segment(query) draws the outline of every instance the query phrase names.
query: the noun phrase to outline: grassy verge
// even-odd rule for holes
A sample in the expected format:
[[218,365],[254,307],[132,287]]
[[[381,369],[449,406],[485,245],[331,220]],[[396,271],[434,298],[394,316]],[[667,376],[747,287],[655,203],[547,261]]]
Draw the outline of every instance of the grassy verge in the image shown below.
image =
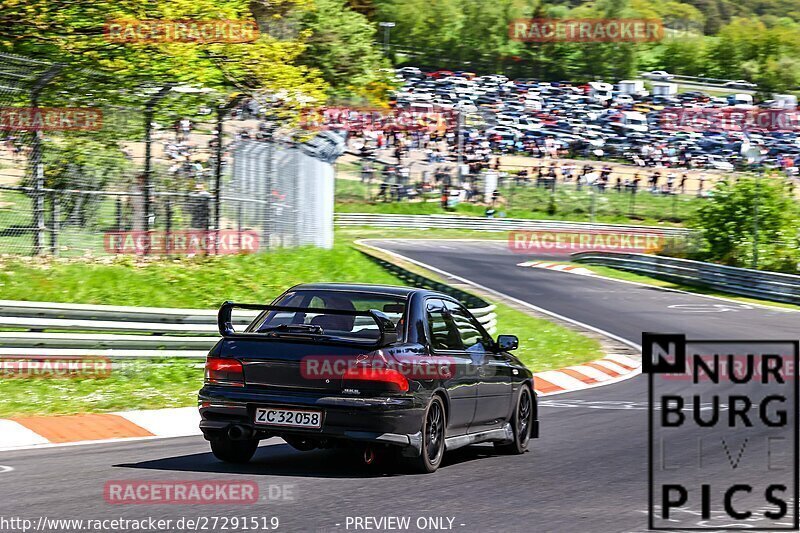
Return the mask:
[[0,262],[0,299],[66,302],[97,304],[166,307],[215,308],[227,299],[248,302],[269,301],[294,284],[311,281],[360,282],[397,284],[398,280],[345,244],[338,244],[331,251],[316,248],[284,249],[262,254],[197,258],[139,263],[127,258],[102,263],[79,260],[55,260],[7,259]]
[[[398,285],[403,283],[351,247],[352,239],[370,237],[420,237],[419,230],[395,231],[390,235],[377,228],[349,228],[337,232],[337,244],[332,250],[308,249],[281,250],[250,256],[234,256],[139,263],[126,259],[98,263],[75,259],[40,260],[9,258],[0,259],[0,299],[10,299],[160,307],[214,308],[226,299],[255,302],[271,300],[290,285],[311,281],[324,281],[385,283]],[[61,414],[190,406],[195,405],[196,393],[201,385],[203,372],[196,362],[166,357],[160,361],[131,361],[115,365],[110,377],[99,379],[38,378],[34,379],[0,379],[0,418],[36,414]],[[515,353],[534,371],[551,369],[602,357],[600,345],[594,340],[561,326],[498,304],[498,332],[516,334],[520,339],[520,349]],[[486,236],[487,233],[438,230],[425,234],[432,237]]]
[[[543,188],[513,185],[500,188],[502,201],[495,210],[510,218],[528,218],[550,220],[591,221],[593,211],[596,222],[654,225],[680,225],[690,218],[705,199],[689,195],[654,195],[642,189],[637,195],[611,190],[593,195],[586,187],[581,192],[570,186],[562,186],[554,194]],[[442,209],[438,195],[429,194],[425,201],[377,202],[368,200],[376,197],[379,189],[375,184],[369,186],[359,181],[337,179],[336,184],[336,213],[357,212],[391,214],[444,214],[449,213],[473,216],[485,216],[486,206],[469,203],[459,203],[450,212]]]
[[529,368],[535,371],[551,370],[598,359],[604,356],[599,342],[593,339],[545,319],[533,317],[499,303],[495,302],[498,323],[497,330],[499,334],[515,334],[519,337],[520,347],[514,354]]
[[691,285],[686,285],[633,273],[604,266],[589,265],[582,263],[572,263],[572,264],[586,268],[602,276],[615,279],[635,282],[662,288],[680,290],[697,294],[720,297],[739,302],[743,304],[756,304],[797,310],[800,311],[800,306],[786,303],[776,302],[736,295],[715,290]]
[[203,384],[203,370],[198,361],[170,358],[161,360],[143,361],[127,361],[116,364],[108,377],[91,379],[45,378],[19,379],[0,379],[0,418],[30,415],[66,414],[196,406],[197,392]]

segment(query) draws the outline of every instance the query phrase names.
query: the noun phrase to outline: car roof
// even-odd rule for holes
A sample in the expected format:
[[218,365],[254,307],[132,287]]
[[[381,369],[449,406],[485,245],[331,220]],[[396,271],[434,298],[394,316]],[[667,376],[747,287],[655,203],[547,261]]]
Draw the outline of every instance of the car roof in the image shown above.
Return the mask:
[[306,283],[293,286],[290,290],[330,290],[350,292],[355,292],[390,295],[406,297],[415,292],[432,292],[426,290],[413,287],[398,286],[374,284],[346,283]]

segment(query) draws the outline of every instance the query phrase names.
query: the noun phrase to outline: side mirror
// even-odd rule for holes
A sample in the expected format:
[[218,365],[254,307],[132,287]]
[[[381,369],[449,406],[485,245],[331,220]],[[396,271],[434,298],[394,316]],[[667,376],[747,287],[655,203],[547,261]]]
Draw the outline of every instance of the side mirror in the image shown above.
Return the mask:
[[519,342],[517,337],[513,335],[499,335],[497,339],[496,345],[499,351],[511,351],[517,349],[519,345]]

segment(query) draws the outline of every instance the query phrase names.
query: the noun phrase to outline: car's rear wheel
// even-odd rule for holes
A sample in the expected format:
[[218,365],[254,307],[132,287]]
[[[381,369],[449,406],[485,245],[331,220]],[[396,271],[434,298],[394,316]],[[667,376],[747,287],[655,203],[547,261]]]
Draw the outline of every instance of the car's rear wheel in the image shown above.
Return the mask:
[[421,456],[407,459],[409,469],[418,473],[434,473],[440,465],[444,454],[445,444],[446,413],[443,400],[438,395],[433,397],[426,411],[421,430],[422,438]]
[[243,464],[250,461],[258,447],[259,439],[236,440],[232,440],[225,436],[214,437],[209,441],[213,455],[218,459],[225,462],[239,464]]
[[495,444],[496,449],[502,453],[513,454],[521,454],[526,452],[530,442],[533,413],[533,401],[531,391],[526,385],[521,391],[518,399],[513,418],[511,422],[514,435],[514,440],[506,444]]

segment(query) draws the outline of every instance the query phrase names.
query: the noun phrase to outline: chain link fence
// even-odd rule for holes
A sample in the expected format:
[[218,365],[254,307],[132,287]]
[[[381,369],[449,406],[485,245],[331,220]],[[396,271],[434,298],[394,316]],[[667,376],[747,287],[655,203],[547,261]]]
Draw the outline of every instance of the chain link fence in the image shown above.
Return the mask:
[[[313,145],[274,141],[268,108],[258,104],[258,95],[244,94],[228,97],[204,89],[173,84],[143,87],[139,90],[109,94],[86,87],[71,86],[69,67],[0,53],[0,254],[73,256],[115,254],[160,255],[239,253],[267,249],[273,246],[332,246],[333,172],[330,160]],[[338,155],[337,141],[327,142]]]

